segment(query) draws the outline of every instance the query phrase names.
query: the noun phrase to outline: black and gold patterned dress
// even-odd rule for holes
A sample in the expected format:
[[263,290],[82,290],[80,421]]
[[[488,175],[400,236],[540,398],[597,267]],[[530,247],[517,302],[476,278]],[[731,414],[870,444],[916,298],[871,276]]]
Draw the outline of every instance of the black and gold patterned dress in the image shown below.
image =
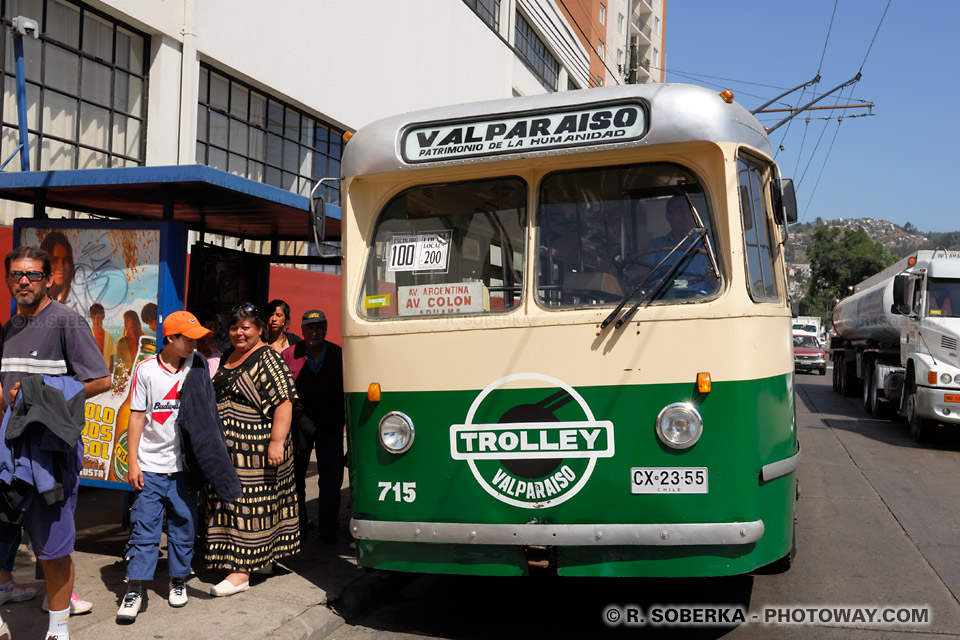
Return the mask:
[[297,401],[294,382],[289,370],[279,354],[265,345],[248,356],[244,362],[232,369],[221,366],[213,379],[219,414],[224,425],[226,444],[241,483],[243,495],[235,504],[223,502],[211,486],[206,487],[208,494],[206,563],[207,567],[252,572],[277,559],[297,553],[300,547],[298,506],[296,497],[292,443],[289,433],[285,445],[283,462],[277,467],[266,467],[267,451],[271,435],[273,409],[285,400]]

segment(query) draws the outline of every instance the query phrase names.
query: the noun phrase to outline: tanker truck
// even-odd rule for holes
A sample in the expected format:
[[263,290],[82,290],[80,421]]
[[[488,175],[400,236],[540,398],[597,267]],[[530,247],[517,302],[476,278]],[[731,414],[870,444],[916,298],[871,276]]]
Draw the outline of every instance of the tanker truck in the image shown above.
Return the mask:
[[907,419],[912,437],[919,442],[925,441],[935,429],[960,425],[960,361],[958,357],[958,339],[960,335],[960,251],[918,251],[857,285],[852,295],[840,301],[834,309],[833,322],[837,336],[831,341],[830,356],[833,363],[833,388],[847,396],[862,395],[864,408],[875,417],[895,413]]

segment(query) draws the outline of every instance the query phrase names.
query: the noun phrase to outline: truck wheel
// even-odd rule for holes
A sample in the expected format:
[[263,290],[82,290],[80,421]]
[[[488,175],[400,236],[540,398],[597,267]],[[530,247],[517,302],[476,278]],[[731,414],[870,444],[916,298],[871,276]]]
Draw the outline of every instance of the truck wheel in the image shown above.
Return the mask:
[[826,373],[826,368],[824,368],[819,370],[819,375],[824,376]]
[[864,372],[864,376],[862,380],[862,402],[864,410],[869,413],[870,411],[870,392],[873,385],[873,369],[872,365],[867,365]]
[[911,436],[916,442],[921,443],[928,441],[930,437],[933,427],[933,423],[930,419],[923,418],[918,415],[915,389],[911,389],[905,400],[905,412],[910,431]]
[[[872,379],[870,388],[868,412],[875,418],[883,418],[886,412],[887,406],[879,397],[879,392],[876,386],[876,381]],[[876,375],[874,370],[872,377]]]
[[848,397],[855,396],[859,390],[856,373],[856,363],[844,361],[842,365],[841,380],[841,392],[843,396]]

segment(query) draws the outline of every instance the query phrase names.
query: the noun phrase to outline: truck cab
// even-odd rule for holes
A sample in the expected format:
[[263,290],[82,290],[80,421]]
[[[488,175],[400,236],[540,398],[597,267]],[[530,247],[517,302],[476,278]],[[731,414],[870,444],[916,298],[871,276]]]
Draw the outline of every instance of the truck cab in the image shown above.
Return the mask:
[[918,259],[914,267],[897,276],[894,286],[894,304],[891,311],[902,316],[900,339],[901,362],[904,368],[903,393],[899,411],[908,419],[913,435],[921,439],[939,423],[960,423],[960,360],[958,356],[958,340],[960,336],[960,252],[939,252],[925,260]]

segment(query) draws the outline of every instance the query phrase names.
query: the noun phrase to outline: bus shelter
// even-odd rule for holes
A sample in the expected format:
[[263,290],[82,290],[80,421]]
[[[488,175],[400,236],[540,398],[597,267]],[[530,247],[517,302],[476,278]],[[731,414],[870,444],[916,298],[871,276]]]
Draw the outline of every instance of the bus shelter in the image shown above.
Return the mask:
[[[339,263],[339,256],[280,256],[278,246],[281,241],[307,241],[313,238],[309,198],[199,164],[153,167],[0,173],[0,198],[33,204],[33,217],[16,219],[6,251],[23,243],[42,247],[51,254],[54,280],[50,295],[87,317],[114,380],[110,391],[89,400],[86,407],[85,460],[81,484],[127,489],[126,431],[129,408],[129,375],[138,360],[157,352],[157,331],[166,315],[181,308],[223,320],[240,301],[267,302],[272,263]],[[241,240],[271,240],[270,256],[205,243],[208,234],[232,236]],[[340,208],[328,206],[326,227],[328,239],[340,238]],[[95,215],[92,219],[49,219],[46,210],[51,207]],[[200,234],[188,258],[188,231]]]

